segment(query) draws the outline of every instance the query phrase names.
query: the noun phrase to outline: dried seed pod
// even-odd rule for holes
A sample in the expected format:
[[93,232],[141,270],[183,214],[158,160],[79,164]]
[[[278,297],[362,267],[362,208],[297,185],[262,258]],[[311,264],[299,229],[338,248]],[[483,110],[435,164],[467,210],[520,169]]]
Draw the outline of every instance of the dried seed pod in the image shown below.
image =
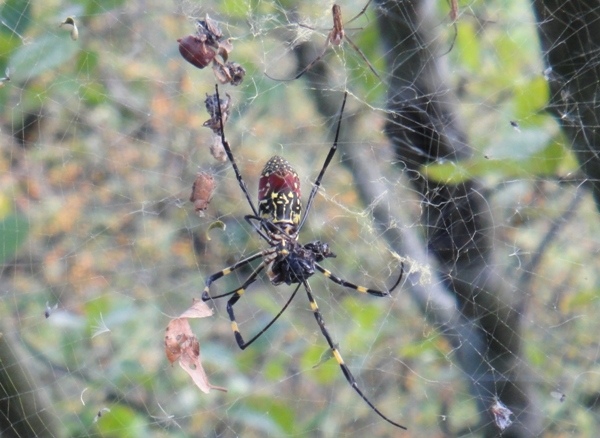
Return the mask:
[[240,84],[243,80],[246,72],[244,68],[240,64],[233,62],[229,62],[225,65],[227,65],[229,69],[229,74],[231,78],[230,85],[236,86]]
[[[206,94],[205,104],[207,112],[208,112],[211,118],[204,123],[203,126],[207,127],[217,134],[220,134],[221,122],[220,124],[217,99],[216,93],[215,95],[210,95]],[[220,104],[221,115],[223,122],[223,126],[226,122],[230,113],[231,99],[230,95],[226,93],[226,97],[221,99]]]
[[227,162],[227,155],[220,136],[218,134],[214,136],[213,143],[210,147],[210,152],[213,157],[218,161],[223,162]]
[[203,216],[213,195],[215,188],[215,181],[212,175],[206,172],[198,172],[192,187],[192,192],[189,200],[194,204],[195,211],[201,216]]
[[216,48],[219,42],[223,36],[222,32],[215,21],[211,19],[207,13],[205,20],[199,20],[196,22],[197,34],[200,38],[208,44]]
[[212,62],[215,57],[216,52],[197,36],[193,35],[189,35],[177,40],[179,44],[179,51],[183,58],[197,68],[202,69]]
[[215,62],[213,64],[213,70],[216,77],[219,82],[223,84],[229,83],[232,85],[237,86],[242,82],[246,72],[244,68],[240,64],[233,62],[228,62],[224,64]]

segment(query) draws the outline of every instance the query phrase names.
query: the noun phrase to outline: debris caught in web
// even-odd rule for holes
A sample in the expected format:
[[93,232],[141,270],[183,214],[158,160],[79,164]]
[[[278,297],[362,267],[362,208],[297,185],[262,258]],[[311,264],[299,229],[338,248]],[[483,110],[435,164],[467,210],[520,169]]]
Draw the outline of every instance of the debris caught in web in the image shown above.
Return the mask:
[[[225,94],[225,98],[220,99],[220,105],[219,104],[217,94],[210,95],[206,95],[205,103],[206,109],[210,116],[210,119],[204,122],[203,126],[207,127],[213,131],[214,135],[213,142],[209,147],[211,155],[217,160],[224,163],[227,159],[226,153],[222,143],[221,130],[221,119],[222,119],[223,126],[229,118],[231,106],[231,98],[229,94]],[[221,118],[219,117],[219,106],[220,106],[220,114]]]
[[46,303],[46,307],[44,313],[44,315],[46,319],[50,317],[53,312],[58,308],[58,303],[56,303],[52,306],[51,307],[47,301]]
[[213,65],[213,71],[218,81],[223,84],[228,83],[235,86],[241,84],[246,73],[244,68],[239,63],[228,61],[229,55],[233,51],[233,46],[230,39],[223,40],[223,34],[216,22],[207,15],[205,19],[196,21],[196,34],[186,36],[177,40],[179,44],[179,51],[183,58],[191,64],[200,69],[207,67],[211,62]]
[[78,29],[75,22],[74,17],[68,16],[59,26],[59,27],[63,27],[68,30],[70,30],[70,35],[72,40],[75,41],[78,39],[79,35]]
[[489,408],[494,418],[495,423],[500,430],[503,431],[512,424],[513,420],[511,418],[513,412],[497,398],[494,398],[494,404]]
[[212,385],[208,380],[208,378],[202,366],[200,352],[200,345],[189,324],[188,318],[202,318],[210,316],[214,313],[202,300],[195,300],[192,306],[178,317],[170,321],[166,329],[165,340],[165,351],[167,358],[172,365],[177,360],[182,369],[188,373],[198,388],[205,393],[209,393],[211,389],[214,389],[226,392],[225,388]]
[[10,69],[7,67],[5,70],[5,76],[1,78],[0,79],[0,88],[2,88],[5,84],[11,80],[10,77]]
[[207,172],[198,172],[192,187],[192,192],[189,200],[194,204],[194,208],[200,217],[204,216],[204,212],[207,208],[213,196],[215,188],[215,181],[213,176]]
[[218,221],[212,222],[208,228],[206,234],[206,239],[210,241],[211,239],[209,233],[212,229],[219,228],[217,229],[225,230],[226,228],[226,224],[223,222],[219,220]]

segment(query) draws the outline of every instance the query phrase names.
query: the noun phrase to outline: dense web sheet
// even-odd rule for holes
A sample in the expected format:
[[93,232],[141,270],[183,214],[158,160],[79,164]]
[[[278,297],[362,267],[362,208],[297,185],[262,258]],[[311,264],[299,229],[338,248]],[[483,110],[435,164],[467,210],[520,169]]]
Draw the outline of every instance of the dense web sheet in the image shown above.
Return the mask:
[[[587,24],[600,12],[591,8],[564,28],[576,32],[583,48],[572,78],[552,56],[562,42],[539,41],[536,23],[564,22],[549,4],[522,1],[414,2],[414,9],[383,2],[340,4],[349,39],[331,45],[332,2],[228,1],[224,2],[96,1],[37,3],[7,0],[0,13],[0,131],[2,175],[0,179],[0,436],[31,436],[400,436],[525,436],[591,436],[598,427],[600,379],[598,343],[599,225],[592,173],[597,155],[590,132],[598,128],[596,101],[579,91],[598,86],[590,72],[600,66],[599,45]],[[229,163],[210,155],[219,137],[202,125],[209,118],[204,102],[217,80],[211,66],[198,70],[179,54],[177,39],[196,32],[195,21],[210,16],[233,45],[228,57],[247,71],[240,86],[220,85],[221,95],[232,98],[224,130],[255,204],[260,170],[272,155],[285,156],[300,176],[304,203],[330,148],[344,91],[349,93],[338,150],[324,178],[299,240],[328,242],[337,257],[322,261],[325,268],[354,283],[382,290],[392,285],[403,262],[407,275],[391,297],[378,298],[341,287],[317,274],[309,281],[330,333],[363,392],[382,412],[409,429],[403,433],[381,419],[352,390],[332,358],[302,290],[263,338],[242,352],[235,342],[223,299],[209,303],[215,315],[191,322],[210,382],[229,391],[202,393],[186,373],[166,360],[164,344],[165,327],[201,296],[206,277],[266,247],[243,216],[252,213]],[[265,275],[249,287],[236,306],[236,321],[247,338],[260,331],[281,309],[296,286],[272,286]],[[211,294],[227,293],[244,282],[252,267],[230,274],[211,287]],[[214,183],[214,194],[197,191],[207,202],[188,202],[199,171]],[[322,55],[297,81],[277,81],[268,77],[291,79]]]

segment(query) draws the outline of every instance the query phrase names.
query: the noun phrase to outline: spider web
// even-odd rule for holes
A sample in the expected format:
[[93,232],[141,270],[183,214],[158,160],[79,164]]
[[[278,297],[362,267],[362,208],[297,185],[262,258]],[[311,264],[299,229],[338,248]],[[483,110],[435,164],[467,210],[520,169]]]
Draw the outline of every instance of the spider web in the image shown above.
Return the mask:
[[[597,334],[599,224],[588,172],[595,155],[583,159],[589,129],[595,128],[574,89],[553,93],[548,87],[565,80],[543,61],[559,44],[541,49],[531,4],[519,0],[460,3],[455,29],[445,1],[415,3],[424,18],[408,37],[394,40],[382,30],[381,19],[402,16],[391,4],[373,4],[345,30],[383,79],[383,83],[347,41],[328,49],[320,62],[297,81],[277,82],[265,77],[291,78],[323,51],[332,23],[330,2],[254,2],[60,1],[44,4],[8,0],[0,11],[0,73],[8,66],[10,79],[0,89],[2,262],[0,300],[0,436],[365,436],[399,436],[400,432],[379,418],[354,392],[331,357],[303,292],[260,340],[242,352],[235,343],[223,299],[212,303],[216,316],[192,323],[210,381],[229,390],[202,394],[185,374],[166,360],[163,342],[165,325],[200,297],[206,277],[266,247],[243,219],[250,211],[229,164],[216,161],[208,152],[214,134],[201,126],[208,117],[203,102],[216,80],[210,67],[199,71],[180,57],[176,40],[195,31],[193,18],[212,17],[234,44],[230,57],[247,70],[241,86],[220,86],[234,102],[224,131],[254,200],[262,166],[275,153],[287,158],[300,175],[305,201],[332,143],[344,90],[350,92],[338,151],[327,172],[299,240],[328,242],[338,257],[322,262],[328,270],[356,284],[383,289],[393,284],[404,262],[405,278],[391,298],[376,298],[339,287],[317,274],[309,280],[329,331],[364,393],[384,414],[410,429],[403,436],[495,436],[504,427],[503,436],[592,436],[599,424],[597,399],[600,389]],[[250,286],[235,308],[237,321],[246,340],[262,329],[280,310],[294,288],[271,285],[263,278]],[[431,138],[450,139],[455,149],[426,150],[412,138],[426,125],[411,119],[422,103],[434,107]],[[200,218],[188,200],[197,171],[214,174],[217,188],[208,208]],[[591,35],[583,56],[591,59],[567,85],[584,80],[598,64],[597,44]],[[213,284],[213,295],[236,288],[252,271],[248,267]],[[414,68],[414,59],[423,54],[436,64],[437,89],[422,88],[430,72]],[[357,15],[365,4],[341,4],[345,22]],[[479,225],[478,234],[449,234],[472,220]],[[385,100],[399,89],[403,100],[395,115]],[[480,249],[479,235],[487,238],[483,268],[476,264]],[[553,117],[545,110],[559,95],[564,103]],[[63,23],[68,16],[76,17],[78,39]],[[584,14],[574,25],[585,34]],[[447,234],[465,239],[444,243]],[[450,102],[452,111],[435,113]],[[389,68],[390,58],[404,70]]]

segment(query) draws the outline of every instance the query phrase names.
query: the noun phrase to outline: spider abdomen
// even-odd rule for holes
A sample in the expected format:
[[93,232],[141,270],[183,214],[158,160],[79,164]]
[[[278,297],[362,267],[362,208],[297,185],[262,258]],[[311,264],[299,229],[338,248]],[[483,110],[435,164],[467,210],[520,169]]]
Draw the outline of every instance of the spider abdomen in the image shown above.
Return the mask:
[[[272,223],[280,225],[291,234],[300,221],[302,208],[301,203],[301,196],[300,181],[297,173],[292,167],[287,160],[279,156],[273,156],[266,164],[261,174],[259,182],[258,199],[259,203],[258,208],[260,216],[271,221]],[[288,231],[287,224],[291,227]]]

